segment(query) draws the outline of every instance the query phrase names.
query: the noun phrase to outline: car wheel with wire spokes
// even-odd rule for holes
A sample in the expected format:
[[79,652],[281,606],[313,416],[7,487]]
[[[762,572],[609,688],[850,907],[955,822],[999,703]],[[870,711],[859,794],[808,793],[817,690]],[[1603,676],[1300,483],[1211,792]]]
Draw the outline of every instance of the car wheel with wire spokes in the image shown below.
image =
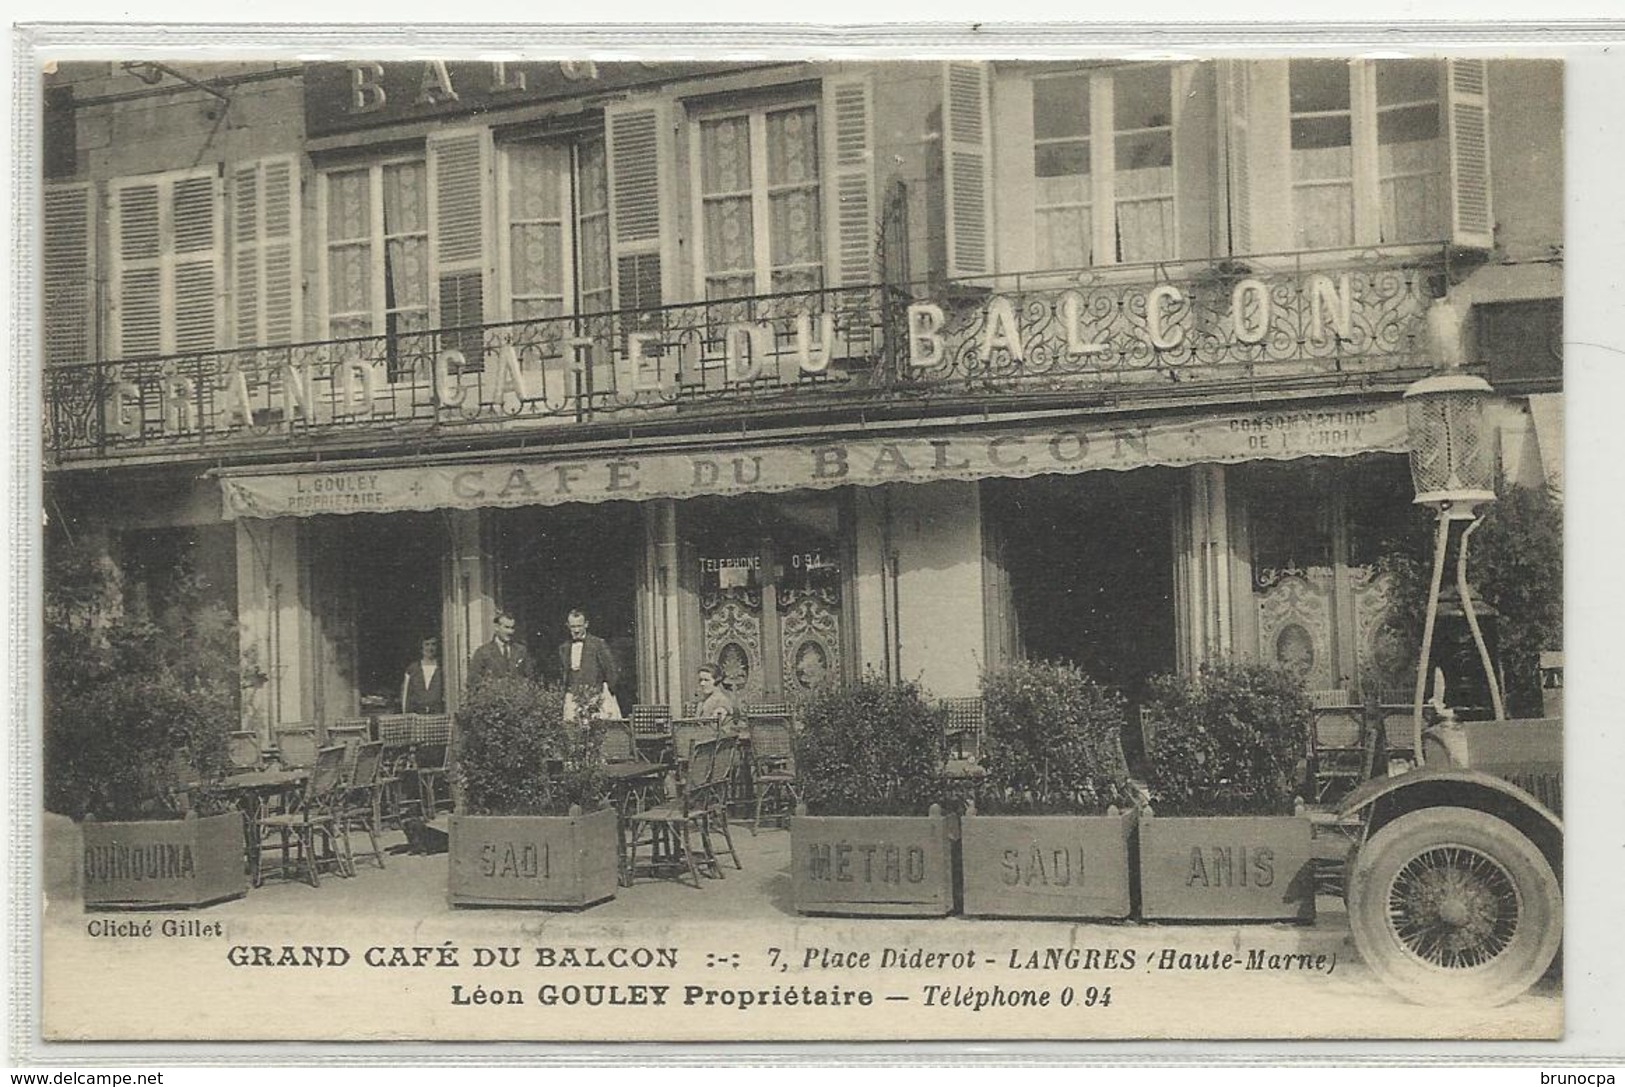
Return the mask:
[[1426,1004],[1500,1004],[1519,996],[1537,981],[1551,964],[1562,937],[1562,892],[1555,874],[1538,848],[1511,824],[1488,813],[1461,807],[1430,807],[1407,813],[1381,828],[1357,852],[1347,890],[1350,925],[1360,956],[1383,981],[1409,999]]

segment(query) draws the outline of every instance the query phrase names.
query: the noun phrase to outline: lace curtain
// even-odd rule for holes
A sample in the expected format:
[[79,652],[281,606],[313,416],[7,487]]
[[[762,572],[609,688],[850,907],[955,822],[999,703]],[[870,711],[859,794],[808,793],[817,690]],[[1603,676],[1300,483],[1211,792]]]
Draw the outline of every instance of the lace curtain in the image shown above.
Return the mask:
[[[820,181],[817,112],[813,106],[704,121],[701,126],[701,179],[707,298],[723,299],[760,293],[815,289],[822,285],[822,225],[819,205]],[[757,213],[764,204],[770,266],[765,281],[757,262]],[[763,162],[759,163],[752,147],[753,130],[764,133]],[[753,126],[754,117],[762,117],[759,127]]]

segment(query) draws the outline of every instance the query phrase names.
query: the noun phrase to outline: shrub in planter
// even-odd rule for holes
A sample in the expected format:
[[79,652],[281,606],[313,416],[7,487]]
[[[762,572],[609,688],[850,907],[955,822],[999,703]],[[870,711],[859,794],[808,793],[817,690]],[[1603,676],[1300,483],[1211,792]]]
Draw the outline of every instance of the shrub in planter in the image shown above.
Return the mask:
[[805,807],[791,822],[793,895],[797,911],[806,913],[942,916],[955,909],[958,818],[940,809],[946,793],[941,771],[945,749],[941,717],[915,683],[888,684],[870,675],[849,688],[823,688],[804,706],[797,744],[797,773],[803,784]]
[[200,583],[182,569],[165,597],[150,607],[143,599],[126,599],[115,568],[102,557],[72,544],[56,543],[48,550],[45,602],[45,808],[82,822],[84,902],[90,906],[196,905],[246,893],[244,830],[241,816],[206,788],[228,771],[228,735],[237,725],[242,677],[235,625],[226,610],[208,601]]
[[967,914],[990,916],[1041,916],[1075,918],[1126,918],[1132,909],[1130,851],[1135,823],[1134,794],[1120,743],[1125,717],[1123,700],[1116,692],[1095,683],[1075,664],[1020,662],[983,677],[984,735],[981,762],[987,773],[976,791],[976,813],[962,823],[964,909]]
[[1152,811],[1142,818],[1139,831],[1142,913],[1147,918],[1287,919],[1312,916],[1313,900],[1308,868],[1311,831],[1306,819],[1294,816],[1296,765],[1305,743],[1313,709],[1299,679],[1280,667],[1253,662],[1218,661],[1207,665],[1196,677],[1168,676],[1155,679],[1148,713],[1154,723],[1149,739]]
[[457,714],[455,771],[462,806],[449,825],[450,895],[453,905],[490,905],[579,907],[614,897],[619,869],[619,833],[615,811],[601,806],[606,781],[593,732],[566,719],[563,693],[517,677],[491,680],[474,688]]

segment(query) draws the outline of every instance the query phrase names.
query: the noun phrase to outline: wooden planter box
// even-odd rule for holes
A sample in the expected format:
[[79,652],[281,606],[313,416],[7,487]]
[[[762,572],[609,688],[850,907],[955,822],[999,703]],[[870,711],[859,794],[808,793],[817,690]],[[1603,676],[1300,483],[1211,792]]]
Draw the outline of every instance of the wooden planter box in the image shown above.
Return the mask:
[[1139,858],[1142,918],[1149,919],[1190,920],[1312,920],[1314,910],[1310,823],[1306,818],[1258,816],[1216,817],[1158,817],[1147,814],[1139,821]]
[[1099,816],[968,816],[962,820],[963,909],[967,915],[990,917],[1032,917],[1074,919],[1124,919],[1132,912],[1131,850],[1138,815],[1133,811]]
[[244,895],[248,888],[243,817],[234,811],[218,815],[149,822],[83,822],[80,827],[83,839],[82,866],[84,904],[88,909],[192,907]]
[[451,815],[449,822],[449,899],[453,906],[504,906],[522,908],[579,908],[615,897],[618,881],[619,830],[617,813],[609,808],[588,813],[562,816],[487,816]]
[[798,814],[790,820],[793,903],[798,913],[858,916],[946,916],[954,911],[956,903],[959,820],[957,815],[943,815],[935,804],[928,816],[810,816]]

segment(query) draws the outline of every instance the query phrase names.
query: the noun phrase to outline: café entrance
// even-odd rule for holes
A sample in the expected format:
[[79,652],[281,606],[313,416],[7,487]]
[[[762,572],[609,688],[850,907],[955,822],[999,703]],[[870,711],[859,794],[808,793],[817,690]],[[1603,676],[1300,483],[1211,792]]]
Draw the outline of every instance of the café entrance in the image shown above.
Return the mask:
[[827,492],[756,498],[700,499],[685,503],[681,516],[685,565],[698,607],[689,628],[701,660],[720,666],[722,686],[741,704],[800,700],[824,685],[842,683],[851,666],[850,625],[845,617],[846,575],[851,568],[845,497]]

